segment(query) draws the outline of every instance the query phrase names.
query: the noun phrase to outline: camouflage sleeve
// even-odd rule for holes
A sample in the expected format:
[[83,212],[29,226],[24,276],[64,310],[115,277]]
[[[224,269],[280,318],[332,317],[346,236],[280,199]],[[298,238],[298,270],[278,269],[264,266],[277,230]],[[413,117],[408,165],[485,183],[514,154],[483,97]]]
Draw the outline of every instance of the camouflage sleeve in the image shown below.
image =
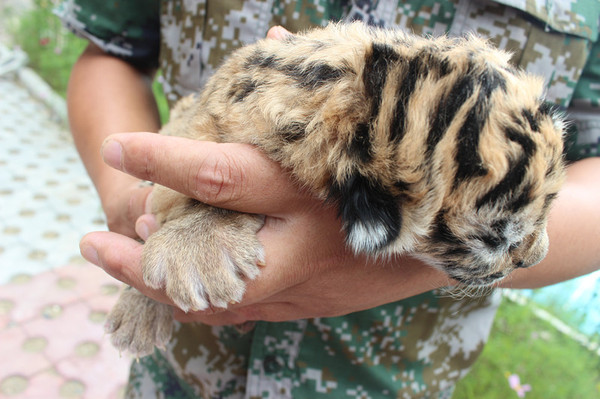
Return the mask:
[[543,1],[521,0],[492,0],[498,3],[524,11],[529,15],[536,18],[544,23],[546,30],[553,30],[574,35],[594,41],[598,38],[598,22],[600,15],[600,3],[596,0],[555,0]]
[[576,160],[588,157],[596,156],[600,156],[600,40],[594,43],[594,44],[586,65],[575,89],[572,102],[568,110],[568,114],[569,118],[573,123],[577,133],[570,145],[567,157],[570,160]]
[[137,67],[146,68],[156,68],[158,64],[158,59],[160,44],[160,0],[134,0],[118,2],[108,2],[101,0],[65,0],[55,9],[55,13],[67,28],[77,35],[88,40],[98,46],[106,52],[121,58]]

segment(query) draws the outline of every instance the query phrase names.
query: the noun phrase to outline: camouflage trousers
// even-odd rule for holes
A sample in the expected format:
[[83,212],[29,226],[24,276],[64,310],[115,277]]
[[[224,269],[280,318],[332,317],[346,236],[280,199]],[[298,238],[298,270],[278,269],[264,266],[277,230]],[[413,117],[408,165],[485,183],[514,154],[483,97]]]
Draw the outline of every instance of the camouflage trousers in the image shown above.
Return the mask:
[[177,324],[175,338],[165,351],[159,351],[132,364],[127,398],[330,398],[450,398],[456,381],[463,377],[482,350],[500,299],[499,292],[483,298],[458,300],[431,292],[410,299],[342,317],[301,320],[279,323],[259,322],[252,332],[241,335],[234,327],[213,327],[197,324]]

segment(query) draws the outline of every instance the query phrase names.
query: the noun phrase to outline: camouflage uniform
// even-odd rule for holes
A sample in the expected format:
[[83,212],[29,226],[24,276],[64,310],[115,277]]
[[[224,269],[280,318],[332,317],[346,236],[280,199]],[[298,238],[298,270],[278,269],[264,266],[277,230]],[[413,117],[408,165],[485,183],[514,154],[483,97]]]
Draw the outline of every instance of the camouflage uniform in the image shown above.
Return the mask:
[[[572,159],[597,155],[600,147],[600,50],[598,35],[600,4],[597,0],[568,0],[540,1],[518,0],[479,1],[467,0],[345,1],[323,0],[300,1],[286,0],[182,0],[107,2],[100,0],[67,0],[57,12],[66,25],[111,53],[142,67],[161,67],[164,90],[171,104],[186,93],[197,90],[230,50],[263,37],[270,26],[282,25],[292,32],[333,20],[362,20],[375,25],[408,29],[420,34],[443,34],[458,35],[471,30],[488,37],[498,46],[512,51],[513,64],[546,77],[548,100],[569,109],[577,127],[570,153]],[[198,324],[177,324],[174,339],[166,349],[133,364],[127,398],[318,398],[324,396],[362,398],[450,398],[455,382],[465,375],[481,351],[486,340],[499,302],[498,291],[477,299],[454,299],[433,291],[412,298],[341,317],[309,319],[278,323],[259,322],[252,332],[242,335],[230,327],[214,327]]]

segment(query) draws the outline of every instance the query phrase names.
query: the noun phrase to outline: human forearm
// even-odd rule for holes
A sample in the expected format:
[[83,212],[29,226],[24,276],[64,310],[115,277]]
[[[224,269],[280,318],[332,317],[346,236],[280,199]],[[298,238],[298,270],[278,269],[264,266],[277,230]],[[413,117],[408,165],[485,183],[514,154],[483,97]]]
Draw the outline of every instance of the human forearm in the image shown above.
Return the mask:
[[160,127],[158,112],[151,88],[151,72],[146,73],[138,70],[121,60],[106,54],[98,48],[90,44],[76,63],[71,74],[67,96],[70,126],[77,149],[101,199],[110,226],[120,224],[114,220],[121,218],[117,215],[122,212],[123,202],[115,201],[116,197],[135,185],[140,180],[108,167],[102,160],[100,149],[105,138],[112,133],[119,132],[141,131],[156,132]]

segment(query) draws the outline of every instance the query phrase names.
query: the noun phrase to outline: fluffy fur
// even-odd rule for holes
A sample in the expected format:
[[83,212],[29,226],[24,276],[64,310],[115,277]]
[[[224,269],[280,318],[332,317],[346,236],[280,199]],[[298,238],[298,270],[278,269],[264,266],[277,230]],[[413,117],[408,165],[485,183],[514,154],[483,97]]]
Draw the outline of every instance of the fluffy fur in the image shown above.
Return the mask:
[[[455,38],[421,38],[397,31],[375,29],[356,23],[347,25],[335,24],[279,41],[267,39],[234,52],[198,95],[185,98],[176,106],[162,133],[202,140],[252,143],[291,172],[298,183],[320,198],[336,203],[348,243],[355,252],[375,255],[411,253],[467,286],[487,286],[507,276],[512,270],[537,264],[549,249],[546,227],[547,212],[563,181],[562,146],[563,122],[542,100],[542,80],[511,68],[508,56],[477,37]],[[149,286],[163,288],[182,310],[200,310],[212,306],[224,307],[243,298],[245,279],[255,279],[264,260],[262,249],[254,234],[262,226],[262,218],[213,208],[163,187],[155,187],[154,209],[163,227],[146,242],[143,258],[144,279]],[[168,313],[163,306],[131,297],[140,294],[131,289],[108,319],[116,346],[143,355],[168,341],[164,316],[159,323],[154,315]]]

